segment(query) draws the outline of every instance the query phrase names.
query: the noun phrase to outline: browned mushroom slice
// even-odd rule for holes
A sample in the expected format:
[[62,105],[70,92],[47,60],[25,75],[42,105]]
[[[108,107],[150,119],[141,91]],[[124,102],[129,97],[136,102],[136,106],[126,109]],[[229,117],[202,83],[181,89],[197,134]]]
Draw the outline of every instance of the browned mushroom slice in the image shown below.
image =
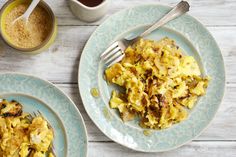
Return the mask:
[[8,101],[4,99],[4,101],[3,99],[0,103],[0,116],[6,117],[15,116],[20,116],[22,113],[22,105],[18,102],[13,100],[10,102],[8,102]]

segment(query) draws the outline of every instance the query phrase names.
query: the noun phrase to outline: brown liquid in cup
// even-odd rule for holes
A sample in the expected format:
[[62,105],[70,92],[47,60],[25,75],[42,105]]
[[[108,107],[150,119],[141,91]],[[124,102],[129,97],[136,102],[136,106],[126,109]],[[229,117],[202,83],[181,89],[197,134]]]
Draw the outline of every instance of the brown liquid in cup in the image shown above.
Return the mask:
[[80,2],[85,5],[89,7],[93,7],[97,6],[103,2],[103,0],[77,0]]

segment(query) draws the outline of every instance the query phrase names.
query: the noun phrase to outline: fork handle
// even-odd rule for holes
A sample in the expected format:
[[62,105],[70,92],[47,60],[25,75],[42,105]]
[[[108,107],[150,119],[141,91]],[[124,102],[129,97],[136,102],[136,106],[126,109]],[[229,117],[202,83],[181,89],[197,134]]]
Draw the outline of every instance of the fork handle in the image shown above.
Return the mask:
[[168,22],[180,16],[189,11],[190,6],[188,2],[186,1],[182,1],[179,3],[170,11],[163,17],[157,22],[150,27],[139,36],[140,37],[142,38],[143,37],[149,34],[158,28],[162,26]]

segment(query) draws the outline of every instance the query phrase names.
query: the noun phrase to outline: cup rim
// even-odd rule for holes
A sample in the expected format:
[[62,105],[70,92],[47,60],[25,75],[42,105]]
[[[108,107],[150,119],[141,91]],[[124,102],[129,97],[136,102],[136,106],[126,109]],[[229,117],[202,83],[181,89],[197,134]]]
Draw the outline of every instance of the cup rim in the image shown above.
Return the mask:
[[[47,45],[50,40],[52,37],[54,33],[56,28],[55,29],[56,22],[55,24],[56,19],[54,14],[52,10],[49,5],[45,2],[44,1],[40,1],[38,5],[42,7],[42,8],[46,10],[51,18],[52,22],[51,29],[49,34],[43,42],[39,45],[35,47],[29,48],[24,48],[17,46],[13,44],[8,40],[7,40],[6,36],[3,35],[2,30],[2,15],[7,7],[16,0],[8,0],[3,6],[0,11],[0,34],[5,42],[11,47],[17,50],[25,52],[32,52],[40,49]],[[32,0],[28,0],[30,1]]]
[[103,0],[99,5],[92,7],[87,6],[82,3],[78,0],[69,0],[72,1],[79,5],[85,9],[90,10],[95,10],[100,8],[107,4],[109,0]]

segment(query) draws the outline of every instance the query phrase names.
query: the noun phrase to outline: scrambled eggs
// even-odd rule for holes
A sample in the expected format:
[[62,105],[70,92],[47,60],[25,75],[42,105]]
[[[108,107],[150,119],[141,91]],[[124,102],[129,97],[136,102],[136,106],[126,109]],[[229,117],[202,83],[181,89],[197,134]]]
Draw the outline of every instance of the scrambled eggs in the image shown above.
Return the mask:
[[[16,111],[14,104],[18,104],[16,109],[19,109],[19,105],[22,107],[22,105],[15,101],[9,102],[3,99],[0,103],[0,112],[4,114],[0,114],[0,156],[3,157],[52,157],[54,156],[51,150],[53,138],[54,138],[53,131],[45,119],[41,116],[32,117],[31,115],[27,114],[22,114],[22,108],[17,114],[13,115],[9,111]],[[6,109],[7,113],[3,113]]]
[[111,108],[118,109],[119,112],[123,121],[133,120],[135,116],[140,116],[140,126],[146,128],[161,129],[169,127],[173,124],[182,121],[187,118],[188,113],[187,110],[193,108],[199,96],[204,95],[208,85],[209,77],[202,77],[198,64],[192,56],[184,56],[181,51],[174,41],[166,37],[159,41],[156,41],[141,39],[136,43],[128,47],[125,51],[125,56],[121,61],[106,69],[105,74],[106,79],[109,83],[113,83],[125,88],[125,92],[121,93],[114,91],[112,92],[112,96],[109,103]]

